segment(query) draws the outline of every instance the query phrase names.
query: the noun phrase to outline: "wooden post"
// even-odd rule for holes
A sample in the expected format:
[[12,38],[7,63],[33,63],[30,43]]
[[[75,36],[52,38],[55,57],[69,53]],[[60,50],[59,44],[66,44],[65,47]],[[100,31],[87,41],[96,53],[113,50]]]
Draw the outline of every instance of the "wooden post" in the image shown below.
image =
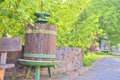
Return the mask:
[[4,80],[4,75],[5,69],[4,68],[0,68],[0,80]]
[[1,53],[1,59],[0,63],[2,64],[6,64],[7,52],[3,53]]
[[[6,64],[7,52],[3,53],[1,53],[1,59],[0,63],[2,64]],[[4,76],[5,68],[0,68],[0,80],[4,80]]]

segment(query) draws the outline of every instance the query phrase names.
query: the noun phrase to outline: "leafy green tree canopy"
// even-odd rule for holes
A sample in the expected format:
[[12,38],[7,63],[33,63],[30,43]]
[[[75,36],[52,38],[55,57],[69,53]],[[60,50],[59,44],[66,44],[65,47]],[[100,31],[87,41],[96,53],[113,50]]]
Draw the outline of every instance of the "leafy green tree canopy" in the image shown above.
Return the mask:
[[110,40],[112,45],[116,45],[120,43],[120,36],[119,38],[120,30],[120,22],[119,24],[120,18],[120,4],[119,6],[120,1],[118,0],[100,0],[96,1],[92,0],[91,3],[90,7],[89,5],[89,9],[91,13],[92,14],[99,15],[98,19],[99,23],[98,22],[99,26],[99,27],[101,30],[102,28],[104,33],[103,37],[99,37],[102,39],[104,38],[104,36],[108,36],[109,41]]

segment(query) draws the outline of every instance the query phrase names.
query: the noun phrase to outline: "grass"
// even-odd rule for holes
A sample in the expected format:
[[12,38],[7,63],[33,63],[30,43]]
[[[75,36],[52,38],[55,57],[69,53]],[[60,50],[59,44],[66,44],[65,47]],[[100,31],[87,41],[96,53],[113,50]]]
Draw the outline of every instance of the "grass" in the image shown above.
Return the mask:
[[88,53],[84,55],[83,64],[85,66],[90,66],[96,61],[102,58],[107,57],[111,57],[113,56],[109,53],[96,53],[98,54],[94,53]]

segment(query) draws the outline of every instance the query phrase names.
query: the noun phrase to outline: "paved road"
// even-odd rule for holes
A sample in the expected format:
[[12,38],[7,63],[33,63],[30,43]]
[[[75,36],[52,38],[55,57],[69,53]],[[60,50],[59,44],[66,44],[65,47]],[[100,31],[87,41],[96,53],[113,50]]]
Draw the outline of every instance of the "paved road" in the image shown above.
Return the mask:
[[105,58],[101,60],[99,62],[93,66],[93,68],[84,74],[80,76],[76,79],[74,80],[120,80],[120,58]]
[[120,55],[120,52],[114,52],[111,54]]

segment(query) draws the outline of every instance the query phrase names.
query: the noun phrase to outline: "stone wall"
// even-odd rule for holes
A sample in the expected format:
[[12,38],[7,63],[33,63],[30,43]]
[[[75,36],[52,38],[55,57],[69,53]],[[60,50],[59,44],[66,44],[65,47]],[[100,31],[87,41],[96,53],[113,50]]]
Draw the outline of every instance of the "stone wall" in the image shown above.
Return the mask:
[[[65,47],[57,47],[56,50],[56,60],[60,61],[60,62],[57,68],[53,68],[53,74],[58,74],[58,75],[62,73],[63,75],[63,73],[66,74],[76,70],[84,65],[83,64],[82,62],[84,53],[83,50],[82,50],[79,48]],[[18,64],[18,62],[16,62],[16,61],[16,58],[12,58],[15,59],[15,60],[13,60],[15,64],[15,61],[16,63],[16,67],[11,69],[7,69],[6,71],[6,75],[4,76],[8,77],[6,76],[10,76],[14,75],[18,78],[23,76],[23,77],[25,76],[26,66],[25,66]],[[42,75],[46,75],[47,74],[48,76],[48,72],[47,68],[43,68],[42,70],[41,68],[41,73]],[[22,58],[22,54],[19,54],[17,58],[21,58]],[[12,54],[13,53],[9,54],[12,55]],[[9,61],[9,56],[8,59]],[[43,79],[46,80],[48,79]],[[10,63],[12,63],[11,61]]]
[[57,68],[53,70],[53,73],[64,73],[73,71],[83,66],[82,62],[83,58],[83,51],[79,48],[65,47],[57,47],[56,54],[56,60],[60,61],[60,62]]

